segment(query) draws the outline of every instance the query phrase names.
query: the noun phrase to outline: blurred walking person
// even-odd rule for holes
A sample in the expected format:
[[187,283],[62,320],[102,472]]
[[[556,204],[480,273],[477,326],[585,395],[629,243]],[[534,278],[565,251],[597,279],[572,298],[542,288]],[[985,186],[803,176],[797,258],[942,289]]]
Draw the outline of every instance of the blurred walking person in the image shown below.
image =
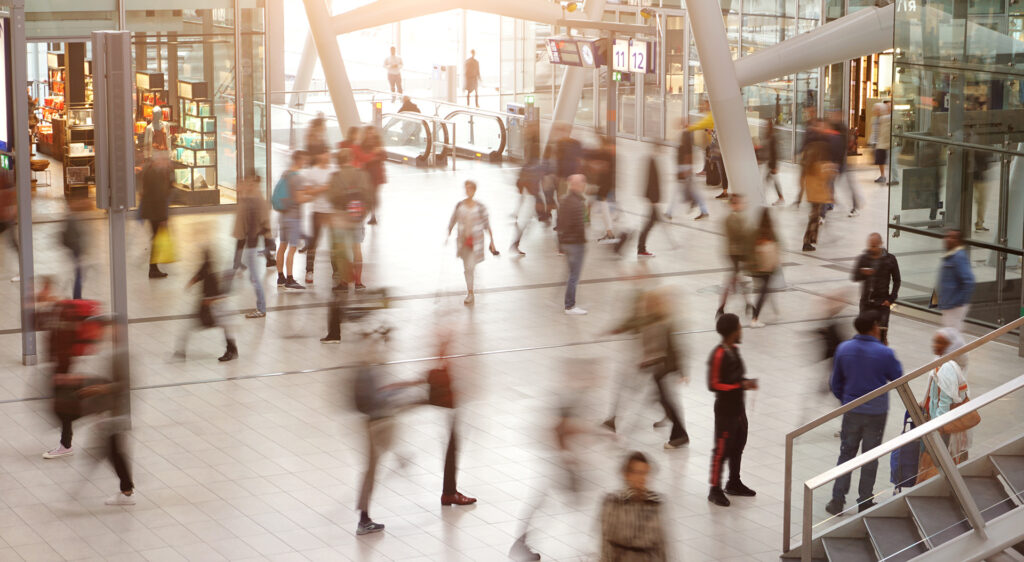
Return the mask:
[[65,218],[64,228],[61,234],[61,243],[71,254],[73,269],[73,299],[77,300],[82,298],[83,284],[83,266],[82,262],[85,250],[89,247],[87,231],[83,226],[81,216],[91,205],[86,193],[74,190],[69,196],[69,211]]
[[767,298],[770,284],[780,266],[781,258],[781,251],[773,223],[771,212],[768,208],[763,208],[758,226],[751,236],[751,253],[747,261],[750,272],[755,284],[760,286],[757,299],[752,312],[751,328],[760,328],[766,326],[759,318]]
[[306,165],[308,154],[302,150],[298,150],[293,153],[289,169],[284,172],[275,187],[272,196],[272,203],[274,210],[280,213],[279,221],[280,243],[277,250],[276,265],[278,273],[277,286],[286,290],[304,290],[305,286],[298,283],[294,278],[294,257],[302,238],[301,205],[307,201],[306,190],[306,181],[301,172]]
[[256,310],[246,313],[246,318],[263,318],[266,314],[266,309],[262,269],[258,268],[257,259],[259,255],[258,244],[260,238],[268,235],[270,231],[269,216],[269,206],[260,194],[260,178],[256,176],[249,176],[239,183],[238,198],[235,221],[234,235],[243,245],[241,260],[247,269],[256,295]]
[[329,182],[335,168],[331,165],[331,155],[327,150],[313,156],[313,166],[303,171],[307,184],[307,197],[312,200],[312,231],[307,239],[306,248],[306,271],[305,282],[307,286],[314,283],[314,273],[317,249],[321,239],[321,235],[324,230],[328,230],[327,238],[330,242],[330,223],[334,214],[334,210],[328,197]]
[[[224,321],[222,317],[222,310],[223,300],[227,297],[224,274],[215,270],[210,250],[208,248],[203,250],[203,260],[199,269],[186,285],[186,289],[198,283],[201,284],[201,293],[198,310],[198,322],[201,329],[219,327],[223,329],[226,342],[226,352],[217,359],[221,362],[227,362],[238,358],[238,350],[230,328]],[[180,335],[175,357],[180,360],[185,360],[188,340],[191,334],[191,327],[187,327]]]
[[622,468],[622,475],[626,486],[623,490],[607,495],[603,501],[600,518],[602,531],[601,562],[665,562],[669,560],[665,530],[663,524],[663,501],[660,495],[647,489],[647,480],[651,470],[651,464],[642,452],[633,452],[626,460]]
[[[509,249],[513,256],[525,257],[526,253],[519,247],[523,236],[535,217],[540,222],[547,214],[545,198],[541,190],[543,178],[547,173],[546,161],[540,157],[540,140],[539,126],[535,121],[526,125],[524,133],[526,155],[524,165],[520,172],[516,185],[520,196],[513,215],[514,231],[513,241]],[[533,198],[532,210],[525,205]]]
[[568,192],[559,205],[558,220],[556,230],[558,234],[558,241],[561,251],[565,253],[568,263],[568,277],[564,301],[564,312],[568,315],[586,315],[587,311],[576,306],[576,291],[583,265],[586,239],[584,219],[585,209],[585,201],[583,195],[585,188],[585,176],[576,173],[568,178]]
[[[672,373],[678,373],[678,380],[687,380],[677,348],[673,340],[674,327],[670,295],[666,287],[640,292],[633,316],[612,330],[612,335],[629,331],[639,333],[642,350],[640,369],[651,374],[659,395],[659,401],[664,411],[666,419],[672,424],[669,440],[664,444],[664,449],[677,449],[689,443],[689,437],[682,417],[678,411],[668,375]],[[604,422],[605,426],[615,430],[615,411],[612,416]]]
[[142,193],[139,206],[140,216],[150,223],[152,234],[149,279],[166,278],[167,274],[159,269],[157,262],[157,237],[161,228],[167,229],[169,200],[173,189],[173,172],[170,159],[165,152],[159,151],[154,153],[142,172]]
[[[730,292],[737,292],[744,261],[747,257],[748,233],[743,214],[745,209],[745,198],[739,194],[733,194],[730,199],[731,213],[727,216],[724,224],[726,239],[726,253],[731,266],[731,270],[723,290],[719,308],[716,311],[716,319],[724,314]],[[744,295],[745,306],[748,310],[751,306]]]
[[970,305],[970,300],[974,289],[975,279],[963,240],[961,231],[952,228],[946,234],[944,241],[946,252],[942,257],[937,294],[933,299],[941,313],[943,325],[962,331],[963,323]]
[[613,230],[614,225],[612,216],[611,207],[616,201],[616,157],[615,138],[605,135],[601,137],[600,147],[587,153],[588,167],[588,181],[597,186],[596,200],[591,206],[591,218],[595,215],[601,219],[605,234],[597,242],[603,244],[616,243],[619,239]]
[[777,195],[777,199],[772,205],[785,205],[785,200],[781,188],[778,176],[778,141],[775,131],[775,124],[773,119],[766,120],[766,133],[764,147],[765,152],[766,172],[764,178],[765,183],[770,181]]
[[654,225],[657,221],[658,215],[657,206],[660,201],[661,190],[660,185],[660,176],[657,164],[657,155],[651,154],[648,164],[647,183],[645,194],[649,207],[649,214],[648,219],[639,235],[637,252],[639,257],[654,257],[654,254],[648,251],[646,244],[647,238]]
[[[738,315],[726,313],[717,319],[716,330],[723,340],[712,352],[708,362],[708,389],[716,394],[714,409],[714,446],[711,457],[709,501],[719,506],[726,507],[732,502],[725,495],[752,497],[757,493],[741,482],[741,462],[748,435],[748,422],[745,410],[744,391],[758,389],[758,379],[748,379],[738,346],[742,341],[742,329]],[[723,490],[721,483],[723,466],[727,461],[729,465],[729,479]]]
[[880,339],[883,344],[888,345],[887,335],[891,308],[896,301],[901,284],[900,270],[896,257],[886,251],[881,235],[877,232],[869,235],[866,249],[859,257],[852,273],[852,280],[862,283],[859,311],[873,310],[879,314]]
[[682,193],[683,203],[688,202],[691,209],[695,206],[699,207],[700,213],[694,220],[701,220],[710,216],[703,194],[694,186],[693,153],[693,132],[688,126],[687,120],[684,118],[681,122],[682,131],[679,146],[677,147],[676,162],[677,166],[676,177],[679,182],[678,188],[671,190],[668,204],[664,216],[671,221],[677,193]]
[[834,200],[833,196],[832,181],[837,172],[837,166],[828,159],[828,146],[823,142],[816,142],[806,147],[805,164],[802,176],[802,188],[810,207],[807,226],[804,233],[802,251],[815,251],[818,240],[819,229],[825,215],[825,206],[832,204]]
[[458,229],[456,241],[457,249],[457,257],[463,260],[467,295],[463,303],[469,305],[474,303],[474,274],[476,265],[482,262],[485,256],[484,251],[485,233],[490,240],[489,251],[495,256],[499,255],[494,243],[493,234],[490,227],[488,214],[485,206],[474,199],[477,189],[476,183],[468,179],[465,183],[466,198],[457,204],[450,219],[446,239],[446,243],[454,227],[458,224]]
[[380,187],[387,182],[385,167],[386,153],[383,148],[381,138],[374,127],[366,127],[363,132],[362,141],[358,155],[360,159],[356,166],[365,170],[369,175],[371,189],[369,195],[370,212],[369,225],[377,225],[377,214],[380,202]]

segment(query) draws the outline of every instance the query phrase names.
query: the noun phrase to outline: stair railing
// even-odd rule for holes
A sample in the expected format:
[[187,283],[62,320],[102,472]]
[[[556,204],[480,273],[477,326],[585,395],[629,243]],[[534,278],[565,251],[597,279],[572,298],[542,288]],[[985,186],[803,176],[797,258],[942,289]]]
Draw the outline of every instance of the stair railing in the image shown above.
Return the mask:
[[[941,439],[933,430],[993,400],[981,403],[981,399],[972,398],[967,404],[926,423],[923,413],[909,386],[911,382],[947,362],[976,349],[1024,325],[1023,316],[973,341],[954,351],[936,359],[903,376],[786,434],[783,529],[783,554],[791,551],[793,451],[795,439],[892,390],[896,390],[916,427],[914,430],[881,445],[804,483],[804,517],[801,540],[804,547],[801,554],[802,560],[809,561],[813,539],[811,530],[810,491],[819,486],[808,489],[808,483],[816,483],[827,475],[836,474],[826,482],[855,469],[894,450],[890,445],[896,443],[906,444],[923,436],[926,449],[942,473],[949,479],[954,491],[954,495],[964,508],[964,512],[975,529],[983,534],[984,522],[955,467],[953,460]],[[983,395],[987,397],[1011,384],[1024,385],[1024,376]],[[912,439],[903,439],[910,434],[917,435]],[[849,465],[849,470],[839,470]]]

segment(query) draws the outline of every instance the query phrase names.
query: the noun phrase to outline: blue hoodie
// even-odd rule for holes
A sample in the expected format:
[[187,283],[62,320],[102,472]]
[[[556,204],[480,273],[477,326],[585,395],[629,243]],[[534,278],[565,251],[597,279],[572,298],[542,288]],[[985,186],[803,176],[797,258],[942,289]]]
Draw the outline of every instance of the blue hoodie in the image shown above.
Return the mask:
[[[830,384],[831,391],[844,405],[902,376],[902,366],[892,350],[870,335],[858,334],[851,339],[840,344],[836,350]],[[852,413],[865,414],[886,414],[889,406],[888,394],[884,394],[851,410]]]

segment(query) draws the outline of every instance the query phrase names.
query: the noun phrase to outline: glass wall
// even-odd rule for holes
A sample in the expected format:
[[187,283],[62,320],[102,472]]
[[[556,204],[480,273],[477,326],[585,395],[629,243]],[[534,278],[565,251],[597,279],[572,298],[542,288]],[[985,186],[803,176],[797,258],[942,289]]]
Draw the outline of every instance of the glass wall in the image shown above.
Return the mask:
[[906,290],[900,293],[905,304],[926,307],[936,284],[938,265],[944,251],[940,238],[946,229],[955,228],[963,231],[977,283],[968,315],[970,320],[990,325],[1003,324],[1019,317],[1022,300],[1021,253],[1024,243],[1024,129],[1018,119],[1024,120],[1024,99],[1021,91],[1024,57],[1019,39],[1021,16],[1001,2],[979,2],[961,6],[952,2],[898,5],[893,69],[890,216],[890,249],[900,255]]
[[27,3],[30,93],[34,100],[36,152],[50,160],[50,190],[67,195],[76,190],[94,191],[96,148],[94,144],[92,109],[91,31],[119,28],[121,20],[132,36],[134,142],[136,169],[142,169],[153,157],[165,154],[172,160],[175,182],[172,204],[186,206],[233,204],[238,176],[253,171],[268,180],[265,96],[264,11],[263,0],[210,0],[202,2],[175,2],[175,9],[154,10],[151,2],[140,0],[77,0],[40,0]]

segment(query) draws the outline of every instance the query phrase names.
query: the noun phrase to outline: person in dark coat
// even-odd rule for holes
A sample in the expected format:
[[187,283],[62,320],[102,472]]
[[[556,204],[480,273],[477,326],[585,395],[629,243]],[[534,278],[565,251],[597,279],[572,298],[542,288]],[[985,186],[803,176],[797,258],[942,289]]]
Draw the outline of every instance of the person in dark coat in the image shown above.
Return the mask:
[[[169,201],[173,186],[173,173],[170,159],[164,154],[156,153],[142,172],[142,183],[143,189],[139,209],[140,214],[143,219],[149,221],[154,240],[159,229],[167,226]],[[151,260],[149,272],[150,279],[167,277],[167,273],[161,271],[153,261],[154,251],[151,246]]]
[[475,56],[475,50],[471,50],[471,57],[465,61],[465,86],[467,106],[469,105],[470,99],[470,94],[475,94],[475,99],[476,107],[479,107],[479,94],[478,90],[480,75],[479,63]]
[[657,220],[657,205],[660,201],[660,193],[661,193],[659,172],[656,160],[656,156],[652,155],[650,158],[648,168],[647,187],[645,195],[650,204],[648,220],[640,234],[638,242],[638,256],[643,257],[654,257],[654,254],[648,251],[646,245],[648,235]]
[[871,310],[879,314],[880,339],[883,344],[888,345],[887,335],[891,306],[896,301],[901,283],[901,277],[897,259],[884,248],[881,236],[878,232],[869,235],[867,249],[858,259],[851,278],[857,282],[863,282],[860,301],[860,312]]

